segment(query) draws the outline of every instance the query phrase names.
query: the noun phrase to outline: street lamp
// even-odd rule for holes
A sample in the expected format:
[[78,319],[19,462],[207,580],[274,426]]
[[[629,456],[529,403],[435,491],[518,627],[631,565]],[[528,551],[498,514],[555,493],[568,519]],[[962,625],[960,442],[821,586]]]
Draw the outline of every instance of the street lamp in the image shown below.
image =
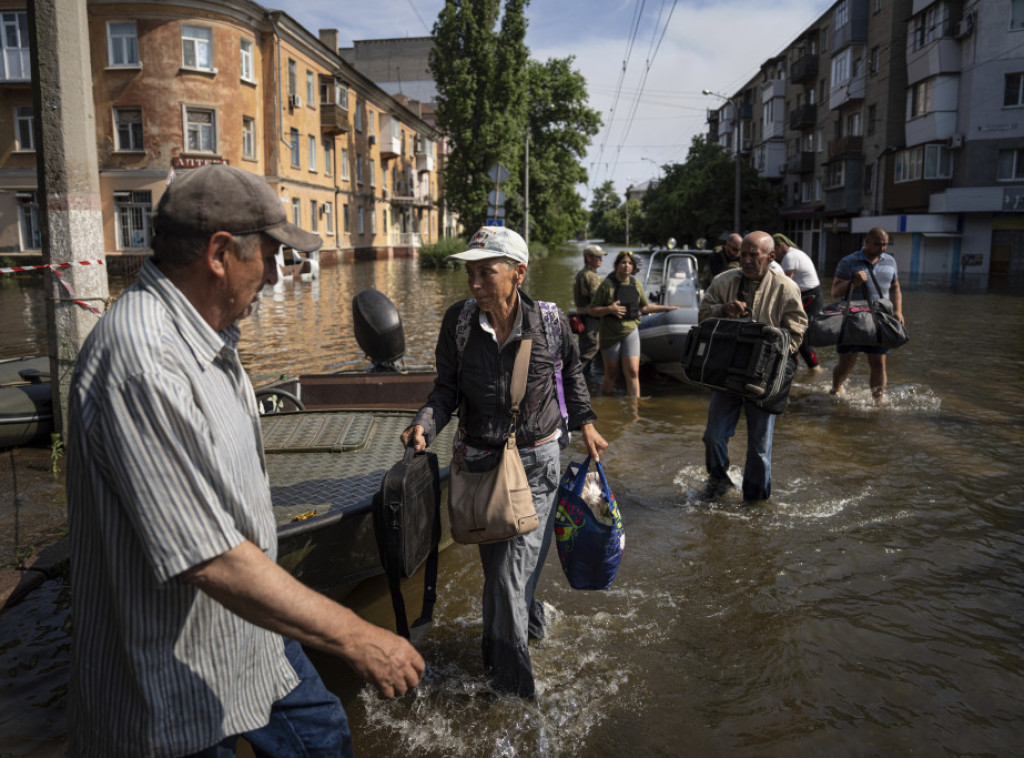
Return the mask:
[[647,161],[653,164],[657,168],[658,172],[658,179],[660,182],[662,169],[661,165],[654,160],[650,158],[645,156],[641,156],[641,160]]
[[740,205],[741,183],[740,146],[741,131],[739,121],[739,105],[734,99],[707,89],[703,89],[702,94],[720,98],[733,106],[735,122],[735,139],[734,143],[735,153],[734,221],[734,231],[739,234],[743,234],[740,227]]

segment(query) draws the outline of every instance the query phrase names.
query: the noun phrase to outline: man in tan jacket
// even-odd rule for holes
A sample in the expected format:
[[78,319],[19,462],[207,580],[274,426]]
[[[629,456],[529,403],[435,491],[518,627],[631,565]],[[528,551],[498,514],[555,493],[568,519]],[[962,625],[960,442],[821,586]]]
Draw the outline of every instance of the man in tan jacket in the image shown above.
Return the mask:
[[[788,330],[791,338],[789,359],[793,361],[808,324],[797,285],[783,273],[770,269],[774,251],[774,241],[768,233],[756,230],[742,240],[739,269],[727,270],[714,279],[704,296],[699,311],[699,322],[714,317],[735,319],[749,317],[753,320]],[[742,484],[743,498],[746,502],[768,500],[771,492],[771,450],[775,416],[749,400],[717,391],[711,397],[704,439],[709,480],[706,493],[710,497],[716,496],[732,485],[729,475],[728,441],[734,434],[741,409],[745,414],[747,425],[747,452]]]

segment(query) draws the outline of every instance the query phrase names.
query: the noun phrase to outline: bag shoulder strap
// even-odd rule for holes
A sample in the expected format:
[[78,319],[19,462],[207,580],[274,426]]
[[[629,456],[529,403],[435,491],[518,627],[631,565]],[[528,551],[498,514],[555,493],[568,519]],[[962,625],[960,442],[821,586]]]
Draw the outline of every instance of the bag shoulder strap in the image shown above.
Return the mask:
[[510,411],[513,417],[513,425],[519,410],[519,406],[525,394],[529,361],[533,339],[528,338],[521,340],[515,361],[511,382],[510,398],[511,402]]

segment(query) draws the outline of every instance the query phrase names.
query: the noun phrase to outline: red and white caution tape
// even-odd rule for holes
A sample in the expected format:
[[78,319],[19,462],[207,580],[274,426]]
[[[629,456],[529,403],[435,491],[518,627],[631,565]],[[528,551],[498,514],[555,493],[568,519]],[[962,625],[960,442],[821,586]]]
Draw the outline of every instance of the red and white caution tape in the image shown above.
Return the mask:
[[66,268],[75,265],[105,265],[103,260],[86,260],[82,261],[76,261],[36,265],[30,266],[20,266],[0,268],[0,274],[16,273],[42,269],[51,269]]

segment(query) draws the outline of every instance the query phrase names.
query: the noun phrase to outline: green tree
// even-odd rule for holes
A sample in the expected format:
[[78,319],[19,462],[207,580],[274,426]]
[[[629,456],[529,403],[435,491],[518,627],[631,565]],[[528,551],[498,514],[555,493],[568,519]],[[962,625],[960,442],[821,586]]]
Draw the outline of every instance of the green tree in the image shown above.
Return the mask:
[[[627,203],[621,203],[616,207],[606,211],[599,222],[599,227],[602,233],[599,237],[609,242],[624,244],[626,240]],[[640,200],[635,199],[628,200],[629,243],[632,246],[639,246],[644,236],[645,221]]]
[[[707,143],[703,136],[695,136],[692,141],[685,163],[664,165],[665,176],[658,186],[645,193],[643,204],[647,237],[662,241],[670,237],[676,237],[681,244],[691,244],[702,236],[712,244],[726,233],[733,231],[735,184],[735,161],[720,145]],[[781,226],[778,211],[781,199],[779,190],[765,179],[745,160],[741,160],[741,192],[740,215],[743,231],[759,229],[771,232]]]
[[615,191],[613,182],[608,180],[595,189],[590,208],[589,233],[591,237],[604,239],[608,238],[605,220],[605,214],[621,205],[622,201]]
[[574,236],[586,226],[587,215],[576,186],[587,182],[587,173],[581,162],[593,136],[600,130],[601,116],[589,106],[585,78],[572,67],[575,59],[571,56],[563,59],[550,59],[544,64],[532,60],[528,63],[529,131],[530,237],[548,245],[554,245]]
[[464,226],[471,231],[482,224],[487,216],[487,192],[495,186],[487,176],[488,169],[500,162],[509,170],[510,177],[501,187],[510,196],[520,195],[521,187],[523,144],[526,129],[528,49],[525,44],[526,20],[524,10],[529,0],[506,0],[501,14],[502,0],[447,0],[433,28],[435,43],[429,58],[430,70],[438,88],[437,124],[448,137],[450,149],[443,171],[446,202],[459,215]]

